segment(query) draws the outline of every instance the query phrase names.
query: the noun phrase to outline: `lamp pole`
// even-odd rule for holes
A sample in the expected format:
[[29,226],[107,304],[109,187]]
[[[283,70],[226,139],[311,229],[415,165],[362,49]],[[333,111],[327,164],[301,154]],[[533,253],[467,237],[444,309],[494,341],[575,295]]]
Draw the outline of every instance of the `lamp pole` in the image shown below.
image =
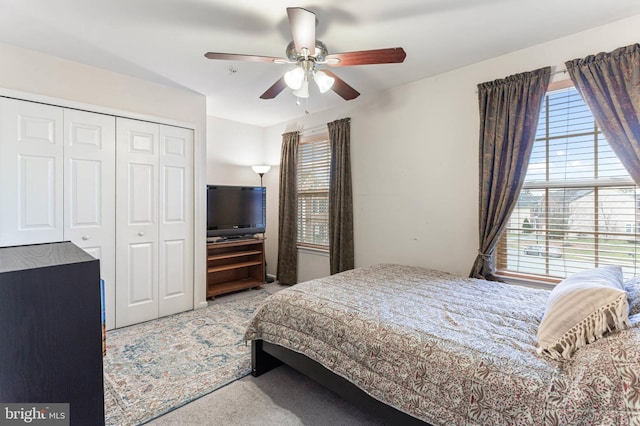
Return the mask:
[[[266,173],[270,170],[271,166],[267,165],[258,165],[256,166],[251,166],[254,172],[258,174],[260,177],[260,186],[263,187],[263,177],[265,173]],[[270,283],[274,282],[274,279],[268,276],[267,273],[266,268],[267,264],[266,263],[266,258],[264,263],[265,269],[265,281],[266,283]]]

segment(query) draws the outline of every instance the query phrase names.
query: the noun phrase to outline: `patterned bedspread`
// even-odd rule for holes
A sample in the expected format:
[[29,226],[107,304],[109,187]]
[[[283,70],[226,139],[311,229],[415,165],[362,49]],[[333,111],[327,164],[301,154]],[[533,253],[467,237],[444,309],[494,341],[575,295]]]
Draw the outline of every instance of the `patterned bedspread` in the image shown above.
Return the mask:
[[579,350],[570,361],[562,364],[536,354],[536,332],[543,313],[548,291],[459,277],[441,272],[400,265],[375,265],[296,285],[272,295],[255,314],[245,334],[245,340],[261,339],[304,354],[352,382],[377,399],[434,425],[584,425],[640,425],[640,318],[631,317],[633,327],[611,335]]

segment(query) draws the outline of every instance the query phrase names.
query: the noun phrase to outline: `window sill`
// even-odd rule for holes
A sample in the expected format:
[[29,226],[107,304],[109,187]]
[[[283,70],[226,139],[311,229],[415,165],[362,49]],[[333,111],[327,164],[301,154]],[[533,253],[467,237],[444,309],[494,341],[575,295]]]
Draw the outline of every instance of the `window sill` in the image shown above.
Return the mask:
[[516,276],[495,274],[495,277],[508,284],[510,284],[528,287],[540,289],[551,290],[555,287],[557,283],[546,281],[538,280],[533,277]]
[[324,248],[307,246],[299,246],[301,245],[297,246],[297,251],[301,253],[304,253],[317,255],[329,257],[329,252],[328,248]]

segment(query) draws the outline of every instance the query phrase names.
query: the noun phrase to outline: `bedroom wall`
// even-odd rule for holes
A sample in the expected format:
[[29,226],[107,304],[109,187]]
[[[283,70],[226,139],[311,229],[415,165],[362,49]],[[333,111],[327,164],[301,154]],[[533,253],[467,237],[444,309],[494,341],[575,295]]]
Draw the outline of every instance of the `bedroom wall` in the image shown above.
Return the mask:
[[206,113],[206,98],[202,95],[187,90],[175,88],[85,65],[49,55],[0,43],[0,55],[2,62],[0,69],[0,87],[35,94],[53,97],[78,102],[190,123],[194,123],[204,129]]
[[278,180],[278,157],[268,156],[264,141],[264,128],[210,116],[207,116],[207,184],[236,185],[243,185],[256,186],[260,185],[260,177],[251,169],[251,165],[271,165],[272,169],[263,176],[263,184],[267,189],[267,230],[265,234],[267,238],[265,252],[267,260],[267,273],[274,277],[276,273],[278,200],[277,196]]
[[[186,124],[193,125],[195,131],[196,187],[203,187],[205,183],[206,157],[205,152],[206,106],[206,98],[202,95],[186,90],[155,83],[70,61],[60,58],[0,43],[0,56],[2,63],[0,70],[0,94],[42,101],[116,114],[125,113],[133,118],[160,119],[170,124]],[[206,302],[205,271],[205,212],[203,206],[204,196],[200,197],[196,192],[196,209],[195,219],[197,226],[203,232],[195,234],[195,248],[196,270],[203,271],[195,277],[196,281],[194,300],[195,307]]]
[[[309,116],[266,129],[265,136],[268,157],[278,162],[281,133],[295,129],[303,129],[347,116],[352,117],[352,149],[356,266],[363,266],[381,262],[397,262],[434,268],[459,274],[468,274],[478,249],[478,133],[477,84],[549,65],[558,70],[564,69],[564,61],[605,51],[640,41],[640,14],[621,21],[512,53],[390,90],[372,98],[361,97],[360,102]],[[327,259],[318,255],[315,261],[306,255],[304,262],[321,265]],[[569,78],[561,73],[553,76],[554,81]]]
[[264,128],[210,116],[207,116],[207,184],[234,185],[244,185],[257,186],[261,183],[259,176],[251,169],[251,165],[257,165],[266,163],[264,151]]

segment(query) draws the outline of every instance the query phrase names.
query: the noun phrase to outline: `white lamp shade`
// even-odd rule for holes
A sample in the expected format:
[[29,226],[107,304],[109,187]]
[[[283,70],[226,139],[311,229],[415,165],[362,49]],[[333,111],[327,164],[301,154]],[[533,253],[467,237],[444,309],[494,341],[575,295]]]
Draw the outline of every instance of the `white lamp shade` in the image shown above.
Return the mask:
[[257,166],[252,166],[253,171],[258,174],[264,174],[268,172],[270,170],[271,166],[267,165],[255,165]]
[[300,98],[309,98],[308,81],[304,81],[299,89],[293,91],[294,95]]
[[288,87],[294,90],[300,89],[303,83],[304,79],[304,70],[300,67],[296,67],[296,68],[285,73],[284,78],[286,83]]
[[331,77],[322,71],[315,71],[314,79],[321,93],[324,93],[330,89],[334,83],[335,79]]

